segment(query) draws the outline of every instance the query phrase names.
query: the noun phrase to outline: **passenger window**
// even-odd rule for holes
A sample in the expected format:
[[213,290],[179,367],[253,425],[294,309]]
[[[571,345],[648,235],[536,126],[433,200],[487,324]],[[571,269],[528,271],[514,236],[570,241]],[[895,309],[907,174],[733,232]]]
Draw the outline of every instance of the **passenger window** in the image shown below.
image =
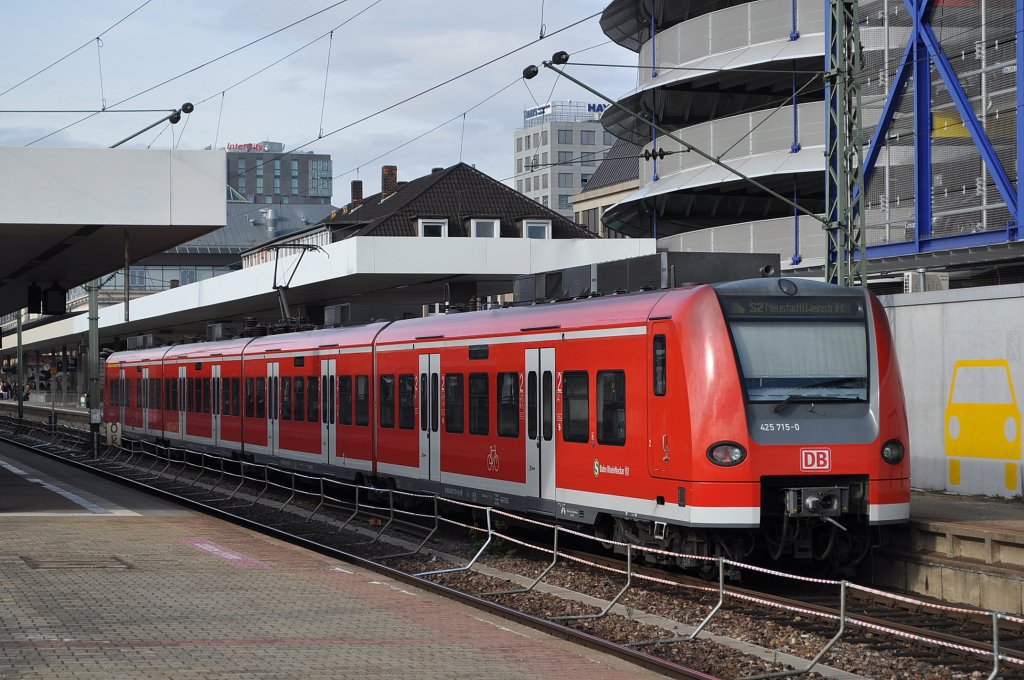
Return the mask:
[[221,415],[230,415],[231,401],[231,395],[230,388],[231,378],[222,378],[218,380],[221,393]]
[[597,439],[600,444],[624,445],[626,436],[625,373],[621,369],[611,371],[598,371],[597,376],[598,405],[597,418]]
[[498,408],[497,421],[498,435],[506,437],[519,437],[519,374],[514,372],[502,372],[497,374],[497,398]]
[[358,375],[356,378],[356,425],[366,426],[369,422],[369,392],[368,387],[369,381],[367,375]]
[[305,419],[305,398],[304,379],[298,376],[295,380],[295,398],[293,408],[294,420],[301,421]]
[[382,428],[393,428],[395,417],[395,400],[394,379],[394,375],[381,375],[379,379],[379,423]]
[[399,428],[404,429],[414,429],[415,425],[415,376],[412,374],[400,374],[399,379],[398,390]]
[[431,420],[430,424],[432,432],[437,432],[439,427],[439,415],[440,411],[439,392],[439,378],[437,373],[430,373],[430,406]]
[[[202,412],[208,415],[211,411],[211,395],[210,378],[203,378],[201,385],[202,394],[201,398],[202,402]],[[198,379],[196,383],[199,383]]]
[[281,387],[282,391],[281,398],[281,420],[292,420],[292,379],[289,377],[281,377]]
[[666,339],[666,335],[655,335],[653,342],[653,387],[655,396],[665,396],[667,385],[666,360],[667,356]]
[[189,412],[195,412],[195,379],[189,377],[186,382],[187,402],[186,410]]
[[[306,418],[307,422],[317,422],[320,416],[319,411],[319,380],[317,377],[309,376],[306,378],[307,388],[306,392],[307,396]],[[296,380],[301,382],[301,378]]]
[[469,430],[471,434],[485,435],[489,434],[489,376],[485,373],[470,373],[469,378]]
[[256,417],[262,419],[266,417],[266,378],[261,377],[256,380],[256,391],[255,395],[256,401]]
[[571,442],[587,442],[589,438],[589,385],[587,372],[574,371],[563,373],[563,404],[564,440]]
[[527,387],[527,422],[528,438],[536,441],[538,432],[537,415],[537,405],[538,401],[537,390],[537,373],[533,371],[528,372]]
[[352,384],[352,376],[340,376],[338,380],[339,388],[339,420],[342,425],[351,425],[353,421],[352,416],[353,405]]
[[463,375],[459,373],[447,373],[445,377],[445,431],[451,433],[464,433],[464,402]]
[[240,387],[240,378],[230,378],[231,404],[230,413],[232,417],[239,417]]
[[428,431],[429,422],[428,419],[429,414],[428,395],[428,379],[426,373],[420,373],[420,431]]
[[245,378],[245,397],[246,401],[245,406],[245,417],[250,418],[254,417],[254,400],[255,396],[254,383],[254,378]]

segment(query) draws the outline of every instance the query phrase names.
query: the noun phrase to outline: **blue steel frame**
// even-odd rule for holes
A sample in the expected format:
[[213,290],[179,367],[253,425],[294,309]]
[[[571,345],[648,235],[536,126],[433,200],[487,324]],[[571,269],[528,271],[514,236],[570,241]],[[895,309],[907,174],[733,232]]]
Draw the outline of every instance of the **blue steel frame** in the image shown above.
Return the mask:
[[[910,77],[914,78],[915,182],[916,211],[915,240],[910,242],[868,246],[868,258],[905,255],[994,244],[1017,240],[1021,221],[1020,210],[1024,203],[1024,184],[1019,177],[1016,188],[997,155],[933,30],[930,21],[934,0],[903,0],[914,20],[911,34],[865,157],[864,179],[866,185],[872,176],[880,153]],[[933,237],[932,232],[931,113],[931,79],[930,66],[933,62],[1011,214],[1012,219],[1005,229],[945,237]],[[1018,166],[1024,159],[1024,40],[1016,40],[1017,132],[1017,152]],[[1015,28],[1017,37],[1024,35],[1024,0],[1015,0]]]

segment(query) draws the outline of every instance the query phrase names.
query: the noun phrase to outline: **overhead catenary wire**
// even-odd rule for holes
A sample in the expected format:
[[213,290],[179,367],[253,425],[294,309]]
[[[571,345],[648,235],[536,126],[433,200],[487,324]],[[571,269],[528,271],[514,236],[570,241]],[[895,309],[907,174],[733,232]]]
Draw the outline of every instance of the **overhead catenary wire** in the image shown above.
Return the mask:
[[455,121],[487,102],[494,98],[514,85],[523,79],[518,77],[502,87],[459,114],[458,114],[402,143],[397,146],[342,173],[333,176],[332,180],[336,180],[353,172],[359,173],[360,168],[364,166],[377,161],[389,155]]
[[[110,105],[111,108],[125,103],[224,59],[236,53],[266,40],[274,36],[320,15],[340,5],[345,4],[349,0],[338,0],[330,5],[240,46],[149,87]],[[50,137],[77,125],[99,114],[94,113],[60,128],[30,142],[24,146],[31,146]]]
[[0,98],[62,62],[88,46],[112,30],[149,4],[153,0],[145,0],[142,4],[100,33],[95,38],[91,38],[81,45],[40,70],[25,78],[0,93]]
[[[523,44],[447,79],[368,114],[326,133],[321,137],[314,138],[293,147],[289,154],[306,147],[322,138],[332,136],[425,95],[506,58],[540,42],[543,39],[535,39]],[[571,29],[601,14],[597,12],[582,18],[558,29],[546,37],[550,37]],[[264,166],[269,162],[282,158],[285,154],[281,153],[267,158],[256,167]]]
[[323,122],[325,110],[330,69],[331,53],[333,45],[333,37],[334,31],[332,30],[329,34],[329,43],[327,53],[327,61],[325,70],[324,83],[319,130],[319,134],[322,138],[323,130]]

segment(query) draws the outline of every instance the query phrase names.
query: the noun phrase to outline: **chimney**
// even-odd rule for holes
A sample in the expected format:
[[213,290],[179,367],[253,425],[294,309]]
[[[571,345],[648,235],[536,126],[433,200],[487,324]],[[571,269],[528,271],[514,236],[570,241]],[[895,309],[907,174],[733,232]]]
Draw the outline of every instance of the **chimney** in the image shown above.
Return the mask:
[[441,172],[445,169],[442,167],[435,167],[431,169],[431,174]]
[[397,166],[391,165],[384,165],[381,171],[381,189],[382,199],[394,193],[397,189]]
[[351,181],[351,202],[350,204],[353,208],[359,205],[363,202],[363,187],[362,180],[356,179]]

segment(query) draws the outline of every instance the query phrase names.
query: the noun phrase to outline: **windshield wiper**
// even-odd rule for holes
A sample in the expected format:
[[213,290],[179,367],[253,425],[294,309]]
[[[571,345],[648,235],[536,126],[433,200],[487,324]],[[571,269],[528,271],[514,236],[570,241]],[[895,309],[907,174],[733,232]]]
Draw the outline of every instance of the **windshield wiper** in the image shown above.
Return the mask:
[[774,413],[780,413],[788,404],[800,402],[813,404],[823,402],[840,402],[863,401],[859,397],[849,396],[815,395],[799,394],[793,393],[772,407],[771,411]]
[[834,378],[813,381],[804,387],[837,387],[841,386],[856,387],[862,387],[866,379],[863,377],[838,377]]

